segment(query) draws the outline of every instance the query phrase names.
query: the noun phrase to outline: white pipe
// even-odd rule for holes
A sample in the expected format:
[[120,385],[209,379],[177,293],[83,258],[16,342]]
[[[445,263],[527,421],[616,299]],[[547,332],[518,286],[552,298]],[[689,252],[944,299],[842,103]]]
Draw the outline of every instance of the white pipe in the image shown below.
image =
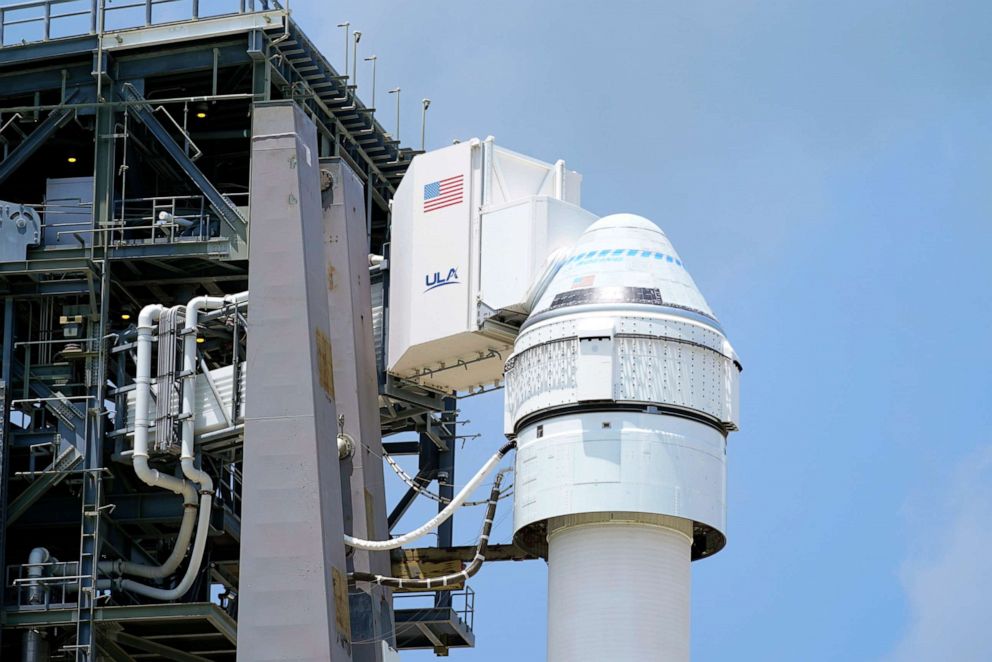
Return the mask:
[[[214,488],[212,478],[205,472],[195,467],[194,458],[195,411],[196,337],[199,310],[206,308],[218,308],[229,303],[239,303],[247,299],[247,291],[238,294],[221,297],[196,297],[187,304],[186,313],[183,372],[185,376],[182,388],[182,441],[181,464],[184,475],[192,482],[198,483],[200,487],[199,519],[189,565],[181,581],[173,589],[160,589],[129,580],[115,582],[119,588],[161,600],[174,600],[183,596],[193,584],[201,564],[209,529],[212,499]],[[106,588],[107,582],[99,582],[98,587]],[[136,396],[136,407],[141,404]],[[141,327],[139,316],[139,339]],[[137,419],[136,415],[136,441],[137,437]]]
[[185,496],[195,496],[195,489],[185,481],[150,468],[148,464],[148,411],[151,389],[151,351],[153,324],[160,316],[165,307],[159,304],[151,304],[142,309],[138,318],[136,343],[137,347],[135,387],[135,420],[134,449],[132,457],[134,469],[138,477],[148,485],[161,487]]
[[197,493],[195,488],[190,482],[162,473],[148,466],[148,438],[149,424],[148,415],[151,387],[152,338],[154,325],[165,308],[159,304],[151,304],[142,309],[138,318],[136,343],[137,347],[135,386],[135,428],[132,460],[136,475],[146,484],[163,488],[184,496],[184,513],[175,546],[166,561],[160,567],[122,561],[101,561],[97,567],[102,573],[131,574],[148,578],[165,578],[176,570],[185,556],[191,537],[196,514]]
[[[38,579],[44,577],[45,566],[43,565],[49,562],[51,558],[50,554],[46,548],[40,547],[36,547],[30,551],[28,560],[29,566],[27,570],[27,577],[33,579]],[[45,587],[40,583],[29,583],[28,596],[28,604],[42,604],[44,600]]]
[[499,463],[508,451],[515,446],[515,442],[506,445],[490,458],[476,474],[441,512],[417,529],[398,537],[384,541],[376,541],[357,539],[345,534],[344,539],[345,544],[354,548],[372,551],[379,551],[395,549],[420,538],[436,528],[445,521],[462,505],[485,478]]
[[580,662],[662,660],[666,662],[689,662],[691,538],[683,532],[664,526],[615,521],[571,526],[554,530],[549,537],[547,662]]
[[185,557],[193,534],[197,511],[197,497],[195,489],[187,482],[193,495],[184,494],[184,513],[174,546],[169,556],[163,564],[156,566],[118,560],[114,561],[101,561],[98,566],[102,573],[118,575],[125,574],[153,579],[159,579],[167,577],[175,572]]
[[213,492],[213,483],[210,475],[194,466],[195,410],[195,378],[197,363],[196,341],[199,311],[205,309],[213,309],[220,308],[227,304],[238,304],[248,299],[248,291],[222,297],[198,296],[188,302],[186,309],[184,335],[184,351],[183,372],[185,376],[182,388],[182,441],[181,464],[184,475],[190,480],[199,484],[201,493],[205,495]]
[[492,200],[492,190],[495,181],[493,163],[493,158],[494,136],[489,136],[483,141],[482,154],[482,158],[483,162],[482,167],[483,171],[482,182],[482,205],[485,206],[490,204]]
[[[200,496],[199,519],[189,565],[180,583],[172,589],[160,589],[129,580],[121,580],[116,583],[120,588],[160,600],[173,600],[182,597],[192,585],[200,568],[209,530],[212,496],[214,488],[212,478],[194,465],[195,404],[196,344],[196,332],[198,324],[198,314],[201,309],[218,308],[229,303],[237,304],[247,299],[248,291],[221,297],[196,297],[187,304],[185,328],[183,372],[185,376],[182,388],[182,441],[181,466],[184,474],[189,480],[200,485]],[[108,584],[102,581],[99,586],[104,589]],[[141,319],[139,315],[139,340],[141,328]],[[136,407],[142,404],[136,396]],[[136,415],[136,443],[137,439],[137,419]]]
[[117,580],[113,582],[105,581],[98,582],[98,588],[108,588],[115,584],[120,588],[149,597],[165,601],[175,600],[183,596],[191,587],[199,571],[206,543],[207,533],[209,529],[212,498],[211,494],[202,494],[199,511],[199,520],[190,562],[182,579],[174,588],[164,589],[153,587],[134,581],[126,579]]
[[564,200],[565,174],[565,161],[560,159],[554,164],[554,197],[560,200]]

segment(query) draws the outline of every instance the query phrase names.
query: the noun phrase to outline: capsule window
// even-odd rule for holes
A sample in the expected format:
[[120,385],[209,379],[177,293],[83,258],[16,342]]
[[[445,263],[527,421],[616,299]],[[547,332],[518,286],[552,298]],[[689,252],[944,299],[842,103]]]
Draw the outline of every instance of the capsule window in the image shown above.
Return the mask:
[[536,429],[536,434],[537,438],[542,438],[543,436],[543,425],[538,425]]
[[602,429],[611,429],[612,425],[610,421],[606,421],[602,422]]

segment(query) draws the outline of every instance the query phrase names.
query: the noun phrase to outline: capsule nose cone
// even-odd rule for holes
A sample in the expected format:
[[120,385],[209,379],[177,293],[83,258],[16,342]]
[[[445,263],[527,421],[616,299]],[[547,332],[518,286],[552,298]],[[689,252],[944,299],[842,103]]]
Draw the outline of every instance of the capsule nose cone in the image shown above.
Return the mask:
[[619,213],[606,216],[600,219],[588,227],[584,232],[587,233],[598,231],[624,229],[636,229],[654,232],[658,233],[664,236],[664,232],[654,223],[648,219],[639,215],[628,213]]
[[586,229],[535,307],[537,312],[589,303],[604,303],[657,305],[699,313],[715,322],[715,317],[668,238],[660,228],[647,218],[633,214],[621,213],[603,217]]

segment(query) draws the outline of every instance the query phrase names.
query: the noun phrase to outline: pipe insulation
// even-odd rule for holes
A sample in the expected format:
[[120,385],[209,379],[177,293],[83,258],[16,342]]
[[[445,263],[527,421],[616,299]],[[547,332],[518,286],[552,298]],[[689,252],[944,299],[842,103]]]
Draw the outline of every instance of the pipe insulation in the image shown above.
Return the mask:
[[436,528],[450,517],[458,508],[462,506],[471,494],[501,461],[506,454],[516,446],[516,441],[510,441],[502,447],[492,456],[442,511],[419,528],[390,540],[382,541],[375,541],[359,539],[347,535],[343,536],[345,544],[354,548],[373,551],[379,551],[395,549],[399,548],[422,537]]
[[692,539],[685,532],[664,526],[620,521],[607,521],[556,528],[548,537],[548,662],[642,662],[646,660],[685,662],[689,660],[690,608],[690,554]]

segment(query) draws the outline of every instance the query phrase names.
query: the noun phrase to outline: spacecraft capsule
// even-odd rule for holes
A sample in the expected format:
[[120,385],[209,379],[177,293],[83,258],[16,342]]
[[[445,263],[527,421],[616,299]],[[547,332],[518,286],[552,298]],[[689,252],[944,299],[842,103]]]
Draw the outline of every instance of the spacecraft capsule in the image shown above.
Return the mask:
[[[688,659],[689,561],[718,552],[725,544],[726,496],[726,435],[738,425],[738,360],[720,325],[665,234],[649,220],[629,213],[600,218],[582,234],[525,321],[506,366],[505,422],[507,434],[517,440],[514,516],[515,543],[549,560],[549,660]],[[659,622],[644,624],[643,609],[655,610]],[[612,632],[607,644],[597,644],[596,633]],[[684,595],[686,600],[659,600],[659,594]],[[620,602],[608,610],[604,606],[620,593]]]

